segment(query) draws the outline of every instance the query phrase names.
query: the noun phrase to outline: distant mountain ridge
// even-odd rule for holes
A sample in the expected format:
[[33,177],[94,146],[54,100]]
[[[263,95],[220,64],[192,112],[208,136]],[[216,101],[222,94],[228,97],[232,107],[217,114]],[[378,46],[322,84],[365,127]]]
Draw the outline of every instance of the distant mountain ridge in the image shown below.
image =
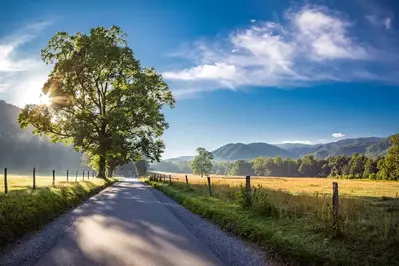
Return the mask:
[[[290,158],[294,159],[308,155],[313,155],[318,158],[323,159],[333,156],[344,155],[349,156],[355,153],[361,153],[371,157],[381,156],[385,155],[390,145],[389,143],[390,137],[383,138],[375,137],[367,137],[365,138],[361,138],[345,139],[330,143],[309,145],[309,144],[288,143],[280,144],[254,143],[247,144],[239,143],[233,143],[227,144],[213,151],[212,152],[215,160],[223,161],[246,160],[254,159],[261,156],[268,157],[274,157],[279,156],[285,158]],[[169,162],[188,161],[192,160],[195,156],[183,156],[181,157],[174,158],[163,160]]]
[[52,143],[45,137],[41,138],[31,133],[33,128],[29,127],[24,129],[19,128],[18,117],[21,109],[0,99],[0,169],[7,167],[12,172],[30,170],[35,166],[38,171],[47,170],[57,170],[70,168],[76,170],[81,168],[81,158],[82,154],[74,151],[73,147],[66,147],[61,143],[56,144]]

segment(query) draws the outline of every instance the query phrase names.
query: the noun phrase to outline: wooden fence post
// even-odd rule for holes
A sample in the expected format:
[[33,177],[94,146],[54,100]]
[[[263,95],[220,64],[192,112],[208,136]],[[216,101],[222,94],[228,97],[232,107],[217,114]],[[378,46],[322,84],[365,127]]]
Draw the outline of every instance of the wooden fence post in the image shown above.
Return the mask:
[[4,168],[4,186],[5,194],[9,193],[8,192],[8,188],[7,175],[7,168]]
[[163,175],[163,181],[166,182],[166,175]]
[[209,191],[209,195],[212,196],[212,194],[211,181],[209,176],[207,176],[208,187]]
[[54,188],[55,186],[55,170],[53,170],[53,179],[52,184]]
[[169,184],[171,184],[172,183],[171,176],[170,174],[169,176]]
[[33,179],[33,190],[37,189],[36,188],[36,170],[34,166],[33,169],[33,177],[32,175]]
[[69,181],[69,173],[68,168],[66,174],[67,180],[67,184]]
[[335,236],[338,235],[339,231],[339,221],[338,223],[339,215],[339,199],[338,184],[337,182],[333,182],[333,195],[332,199],[333,213],[333,227]]
[[250,176],[246,176],[246,200],[245,205],[250,206],[252,202],[251,193],[251,189],[250,178],[251,178]]
[[75,181],[76,183],[77,181],[78,173],[78,169],[76,172]]
[[186,183],[187,189],[188,187],[189,186],[188,179],[187,175],[185,175]]
[[246,176],[246,191],[247,193],[251,193],[250,177],[251,176]]

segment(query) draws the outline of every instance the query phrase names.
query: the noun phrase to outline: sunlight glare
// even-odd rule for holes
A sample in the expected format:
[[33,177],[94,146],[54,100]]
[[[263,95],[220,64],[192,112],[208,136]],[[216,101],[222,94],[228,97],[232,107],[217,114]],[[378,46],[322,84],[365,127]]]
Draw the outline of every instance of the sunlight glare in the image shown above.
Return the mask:
[[50,105],[52,102],[51,98],[47,95],[43,94],[41,94],[39,98],[39,103],[41,104]]

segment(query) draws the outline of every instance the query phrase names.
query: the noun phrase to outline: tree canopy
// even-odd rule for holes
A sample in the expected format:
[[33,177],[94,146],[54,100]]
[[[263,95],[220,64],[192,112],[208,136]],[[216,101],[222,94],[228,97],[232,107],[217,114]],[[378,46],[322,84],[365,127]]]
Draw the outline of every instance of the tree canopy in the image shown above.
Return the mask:
[[384,160],[381,160],[378,164],[379,169],[380,167],[380,172],[378,173],[379,177],[380,178],[384,178],[384,177],[389,180],[399,180],[399,135],[396,135],[392,136],[391,141],[392,146],[390,147]]
[[201,177],[204,175],[209,175],[211,172],[213,164],[212,163],[213,157],[212,153],[203,148],[199,147],[201,148],[197,148],[197,154],[191,163],[191,166],[194,174],[201,175]]
[[47,64],[51,64],[53,68],[47,81],[42,88],[42,94],[50,96],[51,104],[27,104],[18,117],[19,123],[22,128],[32,125],[35,129],[34,133],[41,135],[45,134],[49,136],[53,142],[61,142],[67,145],[72,144],[77,151],[84,152],[93,160],[98,161],[92,165],[98,165],[99,177],[105,177],[105,170],[108,165],[111,171],[117,166],[133,160],[139,160],[144,157],[152,161],[159,161],[164,145],[160,137],[168,126],[162,111],[164,105],[174,106],[175,101],[167,85],[159,74],[152,68],[143,68],[127,44],[126,35],[119,27],[113,26],[108,29],[102,27],[92,28],[89,34],[78,33],[71,35],[65,32],[59,32],[53,37],[42,51],[42,60]]

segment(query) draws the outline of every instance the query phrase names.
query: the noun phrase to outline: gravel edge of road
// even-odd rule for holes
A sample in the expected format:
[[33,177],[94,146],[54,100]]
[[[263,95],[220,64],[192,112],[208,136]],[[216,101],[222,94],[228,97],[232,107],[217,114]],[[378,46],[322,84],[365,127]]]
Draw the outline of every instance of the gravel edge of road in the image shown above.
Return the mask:
[[104,193],[112,188],[113,186],[118,184],[120,182],[115,182],[113,185],[109,186],[90,198],[86,200],[75,208],[63,214],[45,226],[40,230],[24,237],[0,251],[0,265],[9,266],[13,265],[24,266],[33,265],[49,250],[62,238],[65,232],[81,215],[88,208],[97,201],[101,199]]
[[216,225],[193,213],[160,191],[146,184],[147,185],[156,198],[176,217],[180,220],[183,225],[202,243],[208,247],[221,261],[230,266],[258,266],[270,265],[263,252],[255,247],[246,243],[238,238],[229,234],[222,230]]

